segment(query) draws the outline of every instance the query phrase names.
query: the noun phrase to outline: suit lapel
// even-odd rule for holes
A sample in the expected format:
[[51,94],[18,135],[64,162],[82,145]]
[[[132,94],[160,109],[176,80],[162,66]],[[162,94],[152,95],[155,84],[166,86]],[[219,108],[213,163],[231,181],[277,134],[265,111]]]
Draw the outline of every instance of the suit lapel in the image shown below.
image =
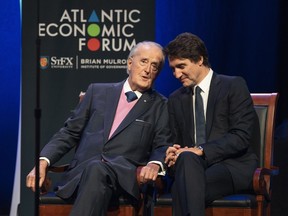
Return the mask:
[[[104,140],[108,140],[109,135],[117,109],[118,103],[123,86],[124,82],[120,82],[122,83],[118,83],[110,88],[107,89],[105,97],[106,99],[107,109],[105,113],[104,128]],[[115,100],[112,99],[115,98]]]
[[193,111],[192,94],[192,90],[189,88],[184,88],[182,94],[181,98],[182,112],[181,112],[183,116],[182,119],[186,122],[187,128],[191,128],[191,131],[189,131],[189,134],[192,141],[191,143],[195,143],[194,136],[194,122]]
[[213,119],[215,107],[215,104],[217,100],[217,96],[219,95],[219,90],[220,92],[221,87],[220,83],[221,81],[217,75],[216,73],[213,73],[210,86],[208,102],[207,102],[206,121],[206,126],[207,138],[208,140],[211,131]]
[[[144,93],[134,106],[123,120],[115,131],[111,137],[112,138],[124,129],[134,121],[141,115],[147,111],[152,104],[154,100],[153,96],[153,92],[152,90],[148,92],[146,92]],[[114,116],[113,114],[113,118],[112,121],[113,123]]]

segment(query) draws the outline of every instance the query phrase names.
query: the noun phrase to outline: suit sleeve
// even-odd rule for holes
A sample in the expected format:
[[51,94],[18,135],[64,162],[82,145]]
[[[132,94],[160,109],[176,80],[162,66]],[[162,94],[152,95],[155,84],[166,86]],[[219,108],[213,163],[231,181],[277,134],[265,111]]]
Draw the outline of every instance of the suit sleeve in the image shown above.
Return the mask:
[[214,114],[212,122],[212,126],[208,142],[202,145],[206,156],[206,160],[211,164],[224,160],[228,158],[240,157],[251,150],[250,144],[253,134],[258,127],[258,123],[257,115],[254,109],[253,102],[244,79],[239,77],[235,78],[232,78],[229,83],[229,88],[222,88],[217,97],[216,105],[213,110]]
[[[181,134],[179,123],[177,120],[177,115],[175,110],[173,104],[177,104],[177,98],[173,97],[175,98],[169,98],[168,106],[169,114],[169,126],[170,126],[173,143],[182,144],[184,144],[183,141]],[[178,105],[180,104],[178,101]]]
[[62,157],[79,143],[81,136],[83,130],[88,120],[89,112],[90,105],[92,96],[92,85],[90,85],[87,90],[85,96],[81,102],[77,105],[75,109],[70,116],[65,122],[62,128],[56,133],[54,135],[46,145],[45,145],[40,154],[40,157],[45,157],[49,159],[51,164],[52,165],[62,158]]
[[160,161],[163,165],[165,160],[166,152],[168,146],[172,145],[171,134],[171,132],[169,126],[169,120],[167,102],[165,99],[165,102],[161,101],[163,102],[161,106],[158,106],[157,110],[155,114],[157,116],[159,116],[156,121],[155,128],[154,132],[153,147],[149,161]]

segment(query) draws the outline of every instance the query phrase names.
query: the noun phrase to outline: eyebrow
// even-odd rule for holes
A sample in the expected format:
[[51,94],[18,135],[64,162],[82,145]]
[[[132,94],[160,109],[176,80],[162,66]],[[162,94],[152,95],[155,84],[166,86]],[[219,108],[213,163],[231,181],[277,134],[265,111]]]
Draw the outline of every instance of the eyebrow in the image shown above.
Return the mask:
[[[175,68],[182,67],[188,65],[185,63],[180,63],[178,64],[177,64],[173,67]],[[172,67],[171,64],[170,67]]]
[[141,60],[147,60],[152,64],[160,64],[161,61],[153,60],[149,60],[149,58],[147,57],[140,57]]

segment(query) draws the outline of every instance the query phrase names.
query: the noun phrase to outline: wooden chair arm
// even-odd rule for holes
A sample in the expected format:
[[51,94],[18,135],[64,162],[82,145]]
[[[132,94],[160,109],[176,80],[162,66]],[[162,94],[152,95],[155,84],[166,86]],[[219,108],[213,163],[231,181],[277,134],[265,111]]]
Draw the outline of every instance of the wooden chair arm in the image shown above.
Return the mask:
[[66,164],[64,165],[54,166],[48,167],[48,172],[58,173],[62,173],[66,171],[68,169],[69,165],[70,164]]
[[[66,165],[52,166],[48,167],[48,168],[47,172],[58,173],[62,173],[64,172],[68,169],[69,165],[70,164],[64,164]],[[51,188],[52,182],[50,178],[46,175],[46,177],[41,188],[41,194],[46,194],[49,190]],[[137,181],[139,186],[139,188],[142,184],[140,180],[140,173],[143,166],[138,166],[136,170]]]
[[52,180],[46,175],[46,177],[40,189],[40,194],[43,195],[48,193],[50,189],[52,184]]
[[[40,194],[43,194],[41,195],[48,193],[48,192],[50,189],[52,185],[52,180],[48,177],[47,173],[46,176],[41,188],[40,189]],[[48,172],[57,173],[62,173],[66,171],[68,169],[69,165],[70,164],[64,164],[66,165],[52,166],[48,167],[47,172],[48,174]]]
[[273,176],[278,175],[279,171],[279,168],[277,167],[271,167],[270,169],[266,168],[257,168],[254,173],[253,178],[253,187],[255,194],[260,195],[264,195],[267,200],[270,200],[270,180],[271,176]]

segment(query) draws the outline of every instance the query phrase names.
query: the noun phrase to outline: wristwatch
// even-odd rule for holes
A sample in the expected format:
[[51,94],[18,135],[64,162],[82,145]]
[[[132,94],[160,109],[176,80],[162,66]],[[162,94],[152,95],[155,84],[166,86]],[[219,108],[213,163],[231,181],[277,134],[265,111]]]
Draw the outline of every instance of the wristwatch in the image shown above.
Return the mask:
[[198,149],[202,151],[204,151],[203,147],[201,146],[197,146]]
[[205,154],[204,150],[202,146],[197,146],[198,149],[202,151],[202,156],[201,156],[205,161]]

